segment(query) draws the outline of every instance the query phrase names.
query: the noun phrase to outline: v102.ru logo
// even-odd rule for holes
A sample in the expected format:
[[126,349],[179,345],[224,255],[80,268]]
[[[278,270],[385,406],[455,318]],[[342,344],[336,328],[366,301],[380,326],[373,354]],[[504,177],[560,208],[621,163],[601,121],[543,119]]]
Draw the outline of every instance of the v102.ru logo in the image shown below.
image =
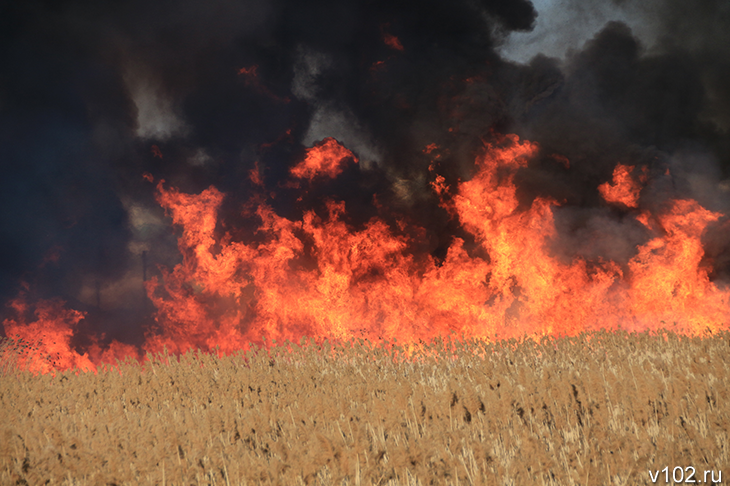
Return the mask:
[[669,466],[657,471],[650,470],[649,473],[652,483],[655,483],[663,481],[668,484],[671,483],[675,484],[688,483],[722,483],[722,470],[710,470],[698,471],[693,467],[689,466],[684,468],[677,466],[670,470]]

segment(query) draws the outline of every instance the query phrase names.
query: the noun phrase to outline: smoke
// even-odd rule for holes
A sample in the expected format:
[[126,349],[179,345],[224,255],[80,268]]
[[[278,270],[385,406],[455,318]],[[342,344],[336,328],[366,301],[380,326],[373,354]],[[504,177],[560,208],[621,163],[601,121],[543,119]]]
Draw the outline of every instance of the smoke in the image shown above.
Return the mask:
[[[460,231],[430,191],[429,164],[450,183],[470,178],[474,157],[494,134],[513,132],[540,144],[540,156],[516,177],[524,205],[540,195],[558,200],[556,254],[627,261],[649,235],[619,211],[606,208],[595,188],[609,180],[616,163],[645,167],[649,178],[640,203],[645,208],[659,207],[669,197],[691,197],[712,210],[727,212],[730,162],[730,11],[722,0],[577,2],[475,0],[445,1],[296,1],[232,0],[99,3],[86,0],[51,2],[34,0],[4,3],[0,11],[0,159],[0,300],[16,295],[19,281],[27,281],[40,297],[59,296],[77,308],[123,316],[104,319],[111,338],[120,322],[148,314],[141,283],[143,251],[147,255],[149,272],[178,261],[175,239],[143,173],[193,193],[214,185],[227,195],[222,209],[232,234],[243,205],[257,189],[249,174],[256,169],[277,213],[295,216],[300,209],[294,191],[285,185],[290,169],[314,142],[333,135],[362,161],[337,179],[312,187],[304,202],[316,208],[324,195],[345,201],[355,225],[376,213],[373,202],[406,212],[414,223],[426,229],[423,246],[437,257]],[[730,242],[719,229],[713,234],[709,252],[718,257],[713,276],[726,276]],[[438,145],[438,160],[423,151],[431,144]]]
[[[560,67],[560,79],[550,96],[532,105],[526,113],[515,119],[516,132],[539,142],[546,153],[558,153],[570,159],[572,171],[556,177],[529,175],[523,187],[532,187],[533,191],[567,203],[555,213],[568,231],[561,232],[558,247],[571,254],[615,259],[619,250],[625,255],[617,261],[625,261],[633,255],[631,251],[641,239],[634,224],[617,231],[617,225],[626,225],[620,213],[609,222],[603,209],[586,210],[600,205],[595,192],[586,190],[610,179],[613,167],[618,163],[645,167],[650,175],[642,197],[642,207],[655,210],[670,197],[694,199],[713,211],[728,212],[727,178],[730,159],[727,143],[728,133],[722,111],[712,108],[715,99],[721,99],[726,95],[716,93],[718,66],[725,62],[721,53],[727,44],[717,47],[700,32],[704,19],[712,32],[718,17],[730,20],[719,2],[711,9],[706,1],[703,14],[692,13],[691,29],[674,30],[675,22],[685,9],[682,3],[651,20],[663,24],[666,30],[660,30],[652,23],[653,37],[644,41],[625,23],[610,21],[576,50],[568,51],[562,59],[549,60],[538,54],[523,68],[534,74],[543,66]],[[658,7],[650,3],[641,5],[646,12],[656,12]],[[718,262],[718,274],[727,274],[727,265]],[[632,7],[631,2],[622,2],[617,8]],[[638,22],[634,12],[630,23]],[[718,34],[716,41],[726,36]]]

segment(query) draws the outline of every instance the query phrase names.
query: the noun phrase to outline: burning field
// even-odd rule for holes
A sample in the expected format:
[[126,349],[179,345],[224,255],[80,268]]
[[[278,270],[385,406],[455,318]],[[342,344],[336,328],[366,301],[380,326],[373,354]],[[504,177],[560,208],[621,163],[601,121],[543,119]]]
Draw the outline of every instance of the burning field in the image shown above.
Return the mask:
[[[155,197],[181,232],[177,243],[183,261],[147,281],[147,295],[155,309],[155,323],[145,331],[144,351],[182,353],[195,349],[233,354],[266,337],[272,341],[296,340],[304,336],[345,341],[355,337],[376,341],[382,339],[418,344],[449,335],[493,341],[526,336],[571,335],[601,329],[644,331],[668,329],[687,335],[711,334],[727,327],[730,290],[710,279],[701,239],[708,226],[722,217],[690,199],[666,200],[657,214],[637,207],[646,176],[632,166],[616,165],[612,180],[596,188],[609,206],[618,206],[625,223],[649,236],[628,262],[573,258],[567,261],[550,253],[550,241],[556,234],[553,210],[560,203],[540,196],[521,209],[513,178],[538,151],[537,145],[508,134],[485,146],[470,180],[449,186],[432,165],[432,187],[443,208],[471,240],[454,237],[441,258],[413,251],[417,236],[426,230],[373,202],[386,216],[374,216],[359,227],[348,224],[346,203],[335,199],[323,200],[324,215],[305,209],[300,220],[278,216],[263,194],[253,194],[243,213],[254,222],[251,241],[235,239],[230,232],[221,232],[218,215],[225,196],[213,186],[198,194],[185,194],[159,180]],[[94,341],[83,354],[72,345],[74,329],[85,316],[57,301],[39,301],[31,308],[23,293],[9,304],[14,313],[3,322],[7,334],[39,346],[39,356],[27,366],[37,372],[74,368],[93,370],[97,364],[140,354],[133,346],[113,340],[107,347]],[[346,166],[358,163],[354,154],[331,137],[305,151],[304,159],[291,169],[290,185],[304,190],[318,178],[335,178]],[[438,146],[428,146],[428,155],[438,160]]]
[[[440,482],[477,481],[514,470],[537,472],[547,483],[623,481],[638,477],[600,454],[592,428],[647,445],[615,448],[617,459],[657,465],[668,452],[709,466],[726,459],[723,399],[724,359],[730,316],[730,11],[722,0],[673,1],[335,1],[195,0],[99,4],[85,0],[29,1],[0,6],[0,60],[9,74],[0,75],[0,293],[5,387],[24,382],[12,399],[42,407],[85,387],[114,397],[99,414],[118,414],[128,381],[153,388],[163,403],[197,389],[186,380],[204,383],[184,409],[233,393],[241,408],[226,408],[207,439],[179,438],[178,467],[157,476],[175,444],[151,438],[163,455],[118,474],[119,481],[172,481],[212,478],[267,482],[277,475],[304,482],[333,480],[410,483],[406,455],[430,471],[438,455]],[[286,394],[290,417],[273,415],[274,395],[325,376],[345,382],[360,373],[352,389],[368,397],[359,433],[329,430],[359,400],[352,397],[321,412]],[[64,450],[67,431],[48,439],[65,463],[25,462],[22,424],[38,411],[8,421],[1,477],[23,482],[32,469],[77,467],[67,480],[94,474]],[[305,435],[295,415],[308,413],[326,425],[316,442],[341,465],[303,471],[281,454],[301,455],[291,442]],[[537,451],[563,450],[553,465],[514,466],[516,441]],[[408,447],[454,433],[478,449],[412,453]],[[250,392],[228,386],[240,379],[270,394],[254,408],[261,425],[240,425]],[[234,473],[220,454],[253,454],[268,465]],[[285,343],[305,339],[313,340],[305,349],[261,365]],[[443,408],[431,429],[418,414],[418,400]],[[248,428],[287,438],[274,467],[272,445]],[[652,416],[645,416],[646,400],[627,403],[643,386],[650,381]],[[117,443],[133,431],[120,426],[101,442],[117,451]],[[157,417],[127,419],[163,428],[159,405],[148,405]],[[664,433],[668,442],[699,436],[697,446],[659,445]],[[445,339],[468,351],[428,352]],[[495,382],[510,383],[506,400],[491,388]],[[386,406],[408,414],[375,419]],[[493,356],[516,355],[514,371]],[[570,349],[582,359],[555,356],[552,349]],[[195,447],[216,447],[219,434],[223,449],[200,455]],[[325,341],[338,349],[337,357],[317,350]],[[218,386],[216,369],[226,370],[226,389]],[[98,474],[111,478],[117,466],[100,466]],[[333,399],[317,389],[313,404]],[[396,342],[402,355],[394,361],[389,343]],[[628,396],[616,386],[632,377]]]

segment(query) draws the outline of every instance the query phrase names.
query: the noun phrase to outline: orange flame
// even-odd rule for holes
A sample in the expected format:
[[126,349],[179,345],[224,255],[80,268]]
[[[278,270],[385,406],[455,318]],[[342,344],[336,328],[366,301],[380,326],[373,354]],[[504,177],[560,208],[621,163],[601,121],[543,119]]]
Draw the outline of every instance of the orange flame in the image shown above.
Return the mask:
[[308,149],[307,150],[305,159],[291,169],[290,173],[295,177],[301,179],[305,178],[311,180],[319,176],[334,178],[342,172],[344,163],[351,158],[356,164],[358,160],[352,152],[333,138],[327,137],[319,143]]
[[605,183],[600,185],[598,189],[603,198],[610,203],[621,204],[629,208],[637,208],[641,186],[638,181],[634,180],[631,176],[634,166],[630,166],[619,164],[615,168],[613,174],[613,184]]
[[[415,236],[424,232],[401,221],[393,228],[377,216],[357,230],[346,223],[344,202],[329,201],[324,218],[307,210],[300,219],[285,219],[264,203],[256,204],[255,214],[259,221],[256,241],[234,241],[230,235],[218,233],[218,211],[225,196],[213,186],[198,194],[185,194],[157,183],[157,200],[181,230],[178,243],[183,262],[148,282],[147,292],[157,310],[155,328],[148,329],[144,349],[150,353],[167,349],[178,354],[192,348],[232,353],[262,339],[298,341],[304,336],[345,340],[355,337],[394,340],[408,345],[446,335],[494,339],[551,334],[570,335],[599,329],[656,330],[667,327],[692,336],[729,327],[730,291],[711,281],[703,264],[702,234],[720,216],[689,200],[672,200],[662,214],[637,213],[653,235],[626,264],[610,261],[563,260],[551,254],[548,244],[556,235],[553,213],[556,202],[539,197],[528,207],[520,207],[513,177],[537,153],[537,145],[512,135],[495,144],[486,144],[484,153],[477,158],[473,178],[450,189],[439,175],[433,186],[443,205],[474,238],[478,248],[470,250],[462,239],[455,238],[442,261],[414,252]],[[56,304],[40,306],[32,323],[17,319],[4,321],[7,334],[23,332],[36,339],[42,329],[58,329],[55,340],[62,345],[47,352],[71,356],[61,366],[90,366],[89,357],[76,353],[69,345],[72,329],[84,315]],[[297,178],[335,177],[352,153],[330,137],[307,151],[307,158],[290,171]],[[630,167],[616,170],[613,185],[598,190],[610,195],[629,179]],[[99,360],[102,352],[95,347],[90,360]],[[106,355],[124,352],[118,343]],[[632,184],[630,203],[639,197]]]
[[668,212],[657,217],[664,234],[653,239],[640,247],[638,253],[629,263],[631,275],[630,306],[634,314],[633,330],[644,329],[647,319],[662,322],[669,326],[675,326],[682,332],[693,334],[708,328],[714,331],[720,327],[716,324],[729,324],[730,292],[721,290],[709,280],[707,269],[700,266],[704,253],[700,237],[708,225],[719,219],[720,214],[708,211],[692,200],[676,200]]
[[92,336],[92,342],[87,351],[82,353],[78,352],[72,343],[74,332],[79,323],[85,318],[85,312],[65,308],[65,302],[59,299],[46,300],[41,299],[31,305],[25,293],[21,292],[19,296],[7,304],[14,316],[4,320],[3,325],[7,336],[14,341],[18,360],[17,365],[22,369],[36,373],[46,374],[61,370],[73,369],[96,372],[96,365],[101,363],[115,364],[117,360],[122,361],[127,358],[141,359],[141,354],[135,346],[119,342],[115,340],[105,346],[98,345],[98,340]]
[[[262,337],[296,340],[302,336],[346,338],[357,336],[412,342],[454,332],[474,337],[505,338],[529,334],[571,334],[600,328],[659,329],[665,323],[676,323],[676,329],[691,334],[726,326],[730,294],[711,283],[700,265],[703,254],[700,238],[707,225],[719,217],[691,201],[676,201],[669,212],[658,217],[659,233],[639,250],[626,269],[614,262],[587,262],[578,258],[567,264],[549,254],[546,243],[555,235],[552,210],[556,203],[539,197],[526,211],[519,208],[513,176],[536,153],[537,145],[510,136],[499,146],[491,146],[478,160],[473,179],[459,184],[452,199],[444,202],[490,257],[488,261],[467,253],[462,240],[455,239],[443,262],[409,253],[410,238],[375,218],[359,231],[344,223],[345,203],[328,202],[329,215],[325,220],[308,211],[299,222],[282,218],[265,205],[258,207],[259,233],[267,235],[266,243],[248,244],[215,237],[216,212],[224,196],[213,187],[198,195],[185,195],[158,185],[159,200],[183,231],[179,243],[184,262],[149,287],[157,309],[160,329],[147,340],[151,349],[219,346],[228,353]],[[442,179],[436,180],[440,194],[448,193]]]
[[56,369],[66,369],[79,368],[85,370],[91,370],[96,369],[86,354],[79,354],[71,347],[71,339],[75,328],[84,317],[83,312],[64,308],[65,301],[57,300],[40,300],[32,312],[23,294],[7,304],[15,314],[15,318],[7,318],[2,322],[7,336],[18,341],[22,341],[27,351],[19,356],[19,365],[23,368],[33,372],[47,373]]

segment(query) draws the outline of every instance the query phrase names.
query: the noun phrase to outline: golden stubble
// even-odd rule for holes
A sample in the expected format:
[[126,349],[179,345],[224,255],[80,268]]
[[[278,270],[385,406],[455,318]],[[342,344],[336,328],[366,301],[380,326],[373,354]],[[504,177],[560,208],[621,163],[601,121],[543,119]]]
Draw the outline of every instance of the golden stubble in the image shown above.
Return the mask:
[[437,341],[417,349],[355,341],[341,345],[291,344],[230,356],[191,353],[181,356],[151,356],[142,364],[130,361],[100,368],[97,374],[72,371],[41,375],[19,370],[11,364],[13,342],[5,341],[0,356],[0,484],[126,485],[147,484],[172,485],[332,485],[602,485],[651,484],[648,471],[677,466],[719,470],[729,463],[728,357],[730,333],[691,339],[668,333],[656,335],[599,332],[576,337],[491,343],[476,341]]

